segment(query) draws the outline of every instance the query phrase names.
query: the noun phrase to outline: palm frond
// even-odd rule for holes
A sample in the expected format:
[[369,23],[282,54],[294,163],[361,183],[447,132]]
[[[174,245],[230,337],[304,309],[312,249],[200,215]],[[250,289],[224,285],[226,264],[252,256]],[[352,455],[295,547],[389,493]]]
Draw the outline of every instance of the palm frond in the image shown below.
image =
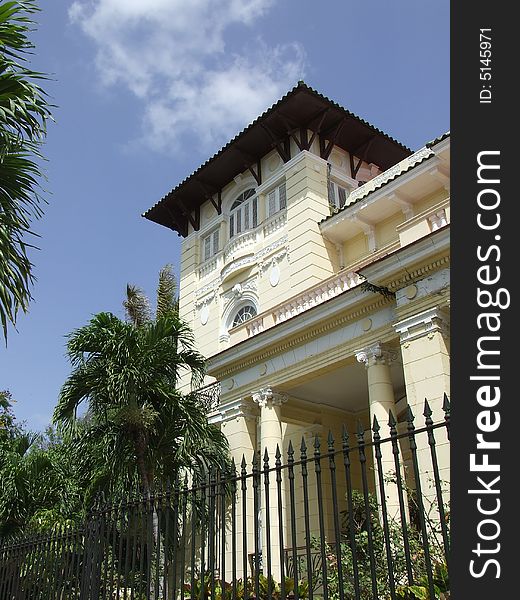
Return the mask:
[[171,264],[167,264],[160,270],[157,292],[157,296],[156,319],[169,315],[176,316],[178,315],[177,283],[173,271],[173,267]]
[[128,283],[126,293],[126,298],[123,303],[125,310],[125,314],[128,321],[136,326],[141,326],[150,321],[151,319],[151,310],[148,298],[146,296],[142,290],[136,286],[129,284]]

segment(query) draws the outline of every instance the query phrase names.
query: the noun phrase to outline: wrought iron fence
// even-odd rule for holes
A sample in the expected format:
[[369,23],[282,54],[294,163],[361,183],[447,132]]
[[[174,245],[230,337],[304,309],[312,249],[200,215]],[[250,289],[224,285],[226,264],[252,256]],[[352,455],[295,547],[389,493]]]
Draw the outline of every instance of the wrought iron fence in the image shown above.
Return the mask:
[[399,424],[391,413],[386,436],[382,438],[380,425],[375,418],[371,430],[360,428],[353,434],[344,429],[339,441],[330,432],[326,439],[299,440],[297,451],[291,441],[287,447],[246,458],[226,472],[209,471],[205,480],[193,480],[189,473],[180,473],[150,496],[130,495],[122,502],[110,505],[98,499],[83,528],[57,528],[51,532],[0,542],[0,600],[226,600],[265,599],[324,600],[413,598],[410,585],[430,598],[448,597],[449,507],[443,474],[448,468],[442,456],[449,444],[450,404],[444,397],[444,421],[433,423],[430,407],[425,403],[424,426],[416,429],[410,409]]

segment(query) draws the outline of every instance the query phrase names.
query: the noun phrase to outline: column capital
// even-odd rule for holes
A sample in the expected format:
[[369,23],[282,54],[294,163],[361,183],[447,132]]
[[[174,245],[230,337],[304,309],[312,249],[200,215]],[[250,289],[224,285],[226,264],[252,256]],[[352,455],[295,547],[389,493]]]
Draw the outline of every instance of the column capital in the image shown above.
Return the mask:
[[374,365],[380,365],[382,364],[389,365],[397,359],[398,355],[397,351],[384,345],[378,342],[363,349],[356,351],[355,354],[357,361],[364,364],[367,369]]
[[449,333],[449,323],[450,325],[449,313],[439,307],[435,307],[419,313],[394,324],[394,328],[400,337],[401,344],[405,344],[415,339],[425,336],[432,337],[435,332],[439,331],[446,337]]
[[281,406],[281,404],[287,401],[288,397],[284,394],[277,392],[270,387],[266,387],[252,393],[252,397],[253,401],[263,408],[269,405],[276,406]]

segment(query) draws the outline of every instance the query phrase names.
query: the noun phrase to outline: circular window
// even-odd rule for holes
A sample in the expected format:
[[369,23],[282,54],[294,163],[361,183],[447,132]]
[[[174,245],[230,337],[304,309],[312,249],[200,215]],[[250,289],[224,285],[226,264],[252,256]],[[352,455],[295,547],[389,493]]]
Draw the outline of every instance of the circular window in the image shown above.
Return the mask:
[[232,327],[235,327],[256,316],[257,313],[255,307],[251,305],[246,305],[239,309],[236,314],[233,320]]

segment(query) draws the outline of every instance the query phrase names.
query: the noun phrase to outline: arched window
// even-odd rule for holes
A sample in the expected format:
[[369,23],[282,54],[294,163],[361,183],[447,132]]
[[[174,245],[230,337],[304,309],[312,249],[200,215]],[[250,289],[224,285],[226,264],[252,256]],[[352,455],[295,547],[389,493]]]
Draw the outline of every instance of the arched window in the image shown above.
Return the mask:
[[244,231],[257,227],[258,223],[258,201],[255,194],[255,190],[251,188],[241,193],[232,205],[229,220],[229,235],[230,239]]
[[244,306],[239,309],[235,315],[232,323],[232,327],[235,327],[256,316],[257,314],[256,308],[252,305],[248,305]]

